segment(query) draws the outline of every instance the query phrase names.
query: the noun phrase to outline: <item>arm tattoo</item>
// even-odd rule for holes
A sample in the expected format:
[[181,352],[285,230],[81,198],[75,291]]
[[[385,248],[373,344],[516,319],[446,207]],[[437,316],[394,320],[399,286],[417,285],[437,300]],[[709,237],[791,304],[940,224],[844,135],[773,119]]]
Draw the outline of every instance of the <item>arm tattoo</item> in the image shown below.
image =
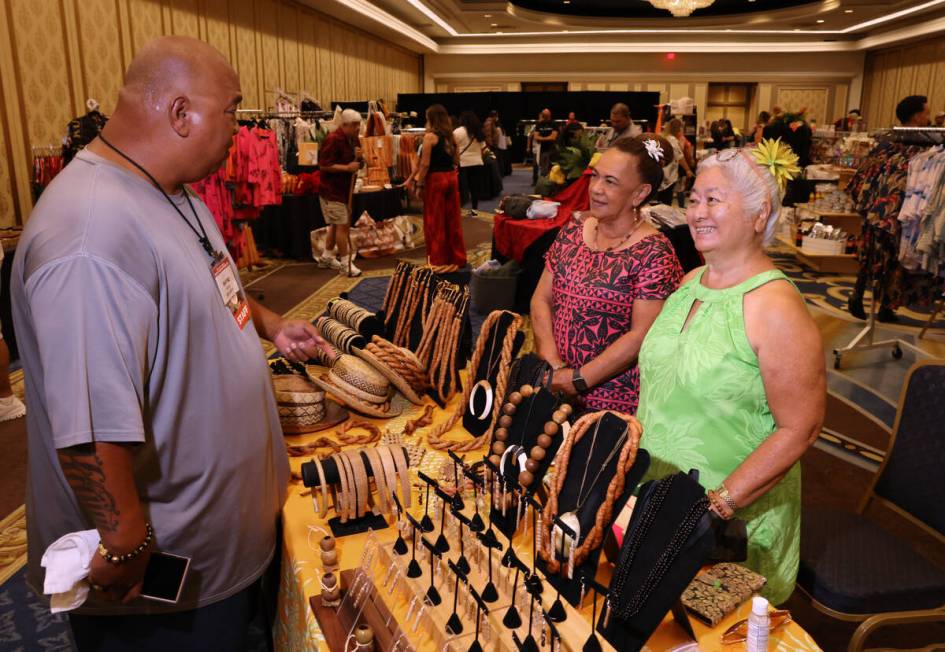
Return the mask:
[[79,503],[99,530],[110,533],[117,531],[119,523],[118,518],[120,514],[114,497],[105,486],[105,474],[102,467],[103,461],[92,445],[83,445],[60,450],[60,465]]

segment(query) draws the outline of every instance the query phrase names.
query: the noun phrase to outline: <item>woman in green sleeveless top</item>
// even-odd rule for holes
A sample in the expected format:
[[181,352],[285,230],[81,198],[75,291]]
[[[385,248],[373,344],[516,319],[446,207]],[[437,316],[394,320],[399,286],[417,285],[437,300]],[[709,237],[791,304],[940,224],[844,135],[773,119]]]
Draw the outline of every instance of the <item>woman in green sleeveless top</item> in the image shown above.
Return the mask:
[[705,258],[706,266],[692,271],[669,299],[648,333],[640,352],[641,396],[637,415],[645,430],[641,443],[653,457],[647,478],[659,478],[680,470],[699,469],[701,482],[709,491],[713,510],[723,518],[740,517],[748,522],[749,549],[747,565],[768,579],[763,594],[775,604],[785,601],[793,590],[798,565],[801,499],[799,458],[819,434],[824,410],[826,385],[823,348],[819,332],[796,289],[765,255],[762,247],[774,232],[781,197],[775,177],[743,150],[727,150],[701,163],[686,216],[696,246]]

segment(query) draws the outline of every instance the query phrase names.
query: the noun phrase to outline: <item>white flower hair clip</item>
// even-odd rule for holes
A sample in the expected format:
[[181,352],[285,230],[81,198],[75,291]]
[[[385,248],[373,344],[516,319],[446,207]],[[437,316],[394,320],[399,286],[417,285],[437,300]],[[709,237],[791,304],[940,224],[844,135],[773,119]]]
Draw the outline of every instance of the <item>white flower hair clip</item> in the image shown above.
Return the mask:
[[664,156],[664,151],[659,142],[654,139],[648,139],[643,142],[648,155],[654,160],[659,163],[661,162]]

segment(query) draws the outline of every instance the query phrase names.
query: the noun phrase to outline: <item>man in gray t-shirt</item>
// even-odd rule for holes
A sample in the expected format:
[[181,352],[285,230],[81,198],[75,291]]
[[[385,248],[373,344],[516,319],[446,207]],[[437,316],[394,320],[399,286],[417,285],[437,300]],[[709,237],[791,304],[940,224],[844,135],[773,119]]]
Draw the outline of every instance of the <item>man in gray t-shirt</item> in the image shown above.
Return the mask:
[[[277,524],[290,473],[260,336],[270,339],[291,360],[305,360],[322,344],[310,323],[283,320],[246,297],[210,211],[182,187],[216,169],[225,158],[236,126],[235,110],[241,99],[238,76],[214,48],[193,39],[167,36],[145,45],[129,67],[115,113],[101,135],[52,182],[35,208],[20,241],[12,274],[14,317],[25,371],[29,445],[27,508],[30,585],[41,594],[45,573],[39,562],[47,545],[66,533],[97,528],[105,548],[93,557],[90,599],[71,621],[80,649],[149,648],[159,640],[173,650],[185,631],[188,644],[216,650],[238,648],[247,629],[244,621],[251,590],[275,554]],[[173,605],[137,598],[152,549],[192,558],[180,602]],[[176,618],[168,623],[162,639],[160,618]],[[213,617],[194,615],[212,607]],[[147,613],[146,626],[133,619]]]

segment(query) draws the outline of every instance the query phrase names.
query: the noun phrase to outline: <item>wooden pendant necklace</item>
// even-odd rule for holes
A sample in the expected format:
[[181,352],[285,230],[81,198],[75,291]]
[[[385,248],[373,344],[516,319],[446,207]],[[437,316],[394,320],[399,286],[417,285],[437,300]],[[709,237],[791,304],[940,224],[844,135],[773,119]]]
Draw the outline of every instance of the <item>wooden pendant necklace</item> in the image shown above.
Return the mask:
[[637,210],[637,216],[634,225],[624,237],[615,244],[602,250],[599,244],[599,220],[596,221],[594,227],[594,246],[597,251],[602,251],[611,252],[623,246],[634,234],[643,223],[644,221]]

